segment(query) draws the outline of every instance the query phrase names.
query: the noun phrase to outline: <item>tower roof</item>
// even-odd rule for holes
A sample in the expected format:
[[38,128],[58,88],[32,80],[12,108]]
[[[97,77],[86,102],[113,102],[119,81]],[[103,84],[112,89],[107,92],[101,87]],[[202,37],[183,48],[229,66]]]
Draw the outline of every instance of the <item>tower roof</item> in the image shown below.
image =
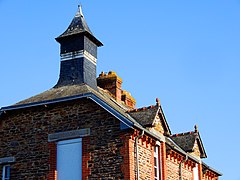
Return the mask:
[[100,41],[95,38],[87,24],[87,23],[82,12],[82,8],[80,4],[78,7],[78,10],[73,19],[71,23],[65,32],[55,39],[59,42],[60,39],[70,36],[79,34],[83,34],[89,38],[91,40],[98,46],[103,46],[103,45]]

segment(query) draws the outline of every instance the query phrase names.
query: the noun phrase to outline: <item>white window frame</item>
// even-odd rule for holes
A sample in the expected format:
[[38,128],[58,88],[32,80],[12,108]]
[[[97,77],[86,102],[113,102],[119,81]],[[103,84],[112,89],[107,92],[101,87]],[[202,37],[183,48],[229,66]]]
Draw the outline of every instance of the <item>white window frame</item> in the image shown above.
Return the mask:
[[154,149],[154,180],[160,180],[160,168],[159,163],[160,165],[159,156],[159,146],[155,146]]
[[199,180],[199,172],[198,168],[199,168],[198,164],[195,165],[197,166],[193,168],[193,172],[194,180]]
[[[10,165],[4,165],[2,169],[2,180],[10,180]],[[8,168],[9,173],[5,173],[8,171],[6,171]]]

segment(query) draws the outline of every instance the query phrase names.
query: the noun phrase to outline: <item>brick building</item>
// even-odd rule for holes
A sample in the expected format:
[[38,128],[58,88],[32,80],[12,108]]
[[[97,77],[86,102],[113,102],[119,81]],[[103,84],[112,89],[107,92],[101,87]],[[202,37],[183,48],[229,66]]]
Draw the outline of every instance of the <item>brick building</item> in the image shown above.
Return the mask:
[[152,106],[140,108],[135,108],[136,101],[129,92],[122,89],[122,79],[114,72],[102,73],[96,79],[97,48],[103,45],[91,32],[79,7],[77,13],[66,31],[55,40],[61,44],[61,64],[59,80],[54,87],[40,94],[7,107],[1,107],[0,112],[0,171],[3,180],[55,180],[104,179],[127,179],[132,180],[136,179],[147,180],[217,180],[221,174],[203,162],[202,159],[207,157],[197,126],[192,131],[173,135],[167,122],[159,100]]

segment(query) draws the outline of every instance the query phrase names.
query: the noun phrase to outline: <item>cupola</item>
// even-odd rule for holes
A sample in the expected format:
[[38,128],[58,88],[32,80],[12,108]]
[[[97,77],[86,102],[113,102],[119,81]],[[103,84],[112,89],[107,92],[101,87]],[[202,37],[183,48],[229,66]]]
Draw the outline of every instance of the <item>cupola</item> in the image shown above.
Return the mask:
[[86,84],[93,88],[97,90],[96,74],[97,54],[97,48],[104,45],[96,38],[95,38],[87,24],[85,19],[83,15],[81,6],[79,6],[76,14],[71,23],[67,29],[63,34],[56,38],[56,41],[60,43],[61,48],[60,49],[61,62],[59,79],[55,87],[55,88],[63,86],[70,85]]

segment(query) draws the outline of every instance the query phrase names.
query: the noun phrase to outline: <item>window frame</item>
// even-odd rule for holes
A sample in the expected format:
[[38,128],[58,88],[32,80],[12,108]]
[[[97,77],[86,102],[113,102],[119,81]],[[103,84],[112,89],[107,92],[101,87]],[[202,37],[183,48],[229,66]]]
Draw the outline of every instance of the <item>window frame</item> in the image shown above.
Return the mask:
[[3,164],[2,173],[2,180],[10,180],[11,172],[10,174],[11,166],[8,164],[4,165]]
[[154,180],[158,180],[162,179],[160,177],[160,163],[159,150],[160,148],[157,144],[154,148]]

